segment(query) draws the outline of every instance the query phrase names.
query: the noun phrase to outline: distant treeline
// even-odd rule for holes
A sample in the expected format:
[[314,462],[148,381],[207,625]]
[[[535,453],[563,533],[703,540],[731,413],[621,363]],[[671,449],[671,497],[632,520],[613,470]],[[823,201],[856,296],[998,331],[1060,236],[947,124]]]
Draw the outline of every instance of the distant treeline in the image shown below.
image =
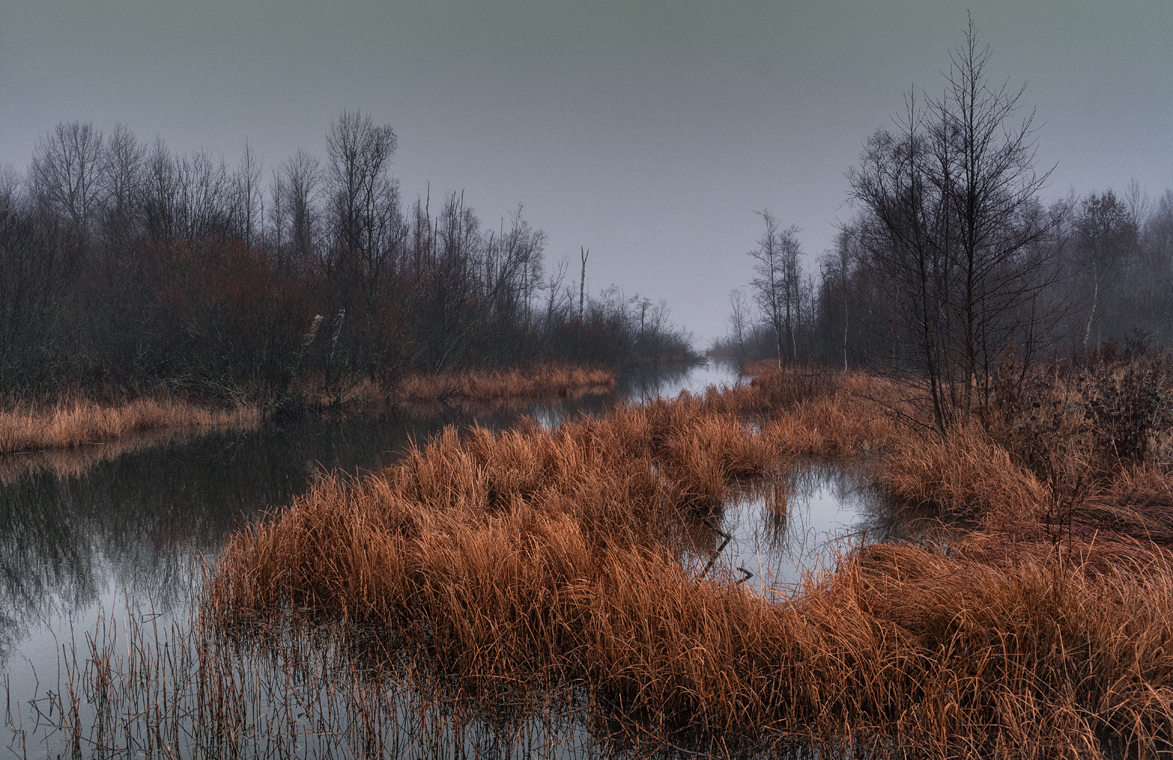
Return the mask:
[[497,225],[483,223],[458,193],[405,203],[390,169],[397,142],[393,130],[358,112],[347,112],[329,127],[325,162],[302,151],[267,171],[248,145],[235,169],[204,152],[177,156],[159,138],[147,145],[122,125],[105,135],[88,123],[61,123],[39,142],[26,174],[0,169],[0,388],[11,394],[47,393],[66,386],[130,388],[162,382],[174,388],[215,395],[276,398],[309,381],[340,389],[363,378],[390,384],[405,374],[555,361],[612,367],[694,358],[687,336],[669,325],[665,305],[610,289],[597,298],[583,297],[576,277],[568,282],[566,262],[548,272],[543,259],[545,236],[517,212]]
[[858,163],[847,175],[856,216],[842,226],[833,249],[823,254],[815,271],[805,273],[796,227],[785,228],[769,211],[761,212],[766,230],[750,254],[755,261],[752,300],[742,291],[733,292],[730,337],[714,345],[713,353],[743,363],[772,356],[780,363],[810,362],[904,374],[920,385],[933,405],[935,426],[943,430],[976,414],[988,424],[998,401],[1018,395],[1027,369],[1040,358],[1141,353],[1149,345],[1173,346],[1173,189],[1153,202],[1134,182],[1122,197],[1110,190],[1046,204],[1039,198],[1051,171],[1037,165],[1035,116],[1020,103],[1024,90],[989,78],[990,48],[980,42],[971,20],[962,45],[952,51],[941,94],[908,92],[904,111],[867,140]]
[[[1153,345],[1173,346],[1173,189],[1154,201],[1133,185],[1122,197],[1110,189],[1081,198],[1069,197],[1048,206],[1035,204],[1033,222],[1042,233],[1030,246],[1043,266],[1030,272],[1032,280],[1015,284],[1028,288],[1034,313],[1018,321],[1034,328],[1036,357],[1077,355],[1111,342],[1122,348],[1140,338]],[[796,241],[790,276],[779,278],[790,286],[790,296],[781,295],[783,316],[779,332],[775,330],[767,308],[759,308],[760,292],[753,287],[732,293],[728,336],[713,344],[716,356],[745,363],[776,356],[780,339],[783,363],[804,362],[843,367],[887,366],[904,359],[916,365],[923,348],[908,336],[906,312],[909,306],[907,281],[893,272],[890,240],[870,215],[863,214],[840,229],[834,247],[819,257],[813,271],[803,266],[804,256]],[[784,312],[788,303],[791,315],[788,326]],[[1008,290],[1016,283],[1001,283]]]

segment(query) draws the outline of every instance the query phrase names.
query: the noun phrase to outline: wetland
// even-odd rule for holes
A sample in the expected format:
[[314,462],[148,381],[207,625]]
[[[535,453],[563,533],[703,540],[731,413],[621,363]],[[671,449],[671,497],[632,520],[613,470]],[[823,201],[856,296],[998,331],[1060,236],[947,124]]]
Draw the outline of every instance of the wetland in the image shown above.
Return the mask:
[[[1051,754],[1082,735],[1095,756],[1129,755],[1165,745],[1168,715],[1159,695],[1170,626],[1163,475],[1151,465],[1115,462],[1078,503],[1060,473],[1041,481],[1013,440],[974,430],[942,438],[916,433],[889,412],[917,415],[916,405],[888,379],[795,371],[741,382],[708,369],[694,376],[623,383],[612,393],[479,415],[457,410],[424,419],[404,414],[319,418],[123,451],[80,464],[6,469],[2,490],[5,612],[0,639],[6,688],[5,748],[18,756],[328,757],[946,756],[963,746],[981,754]],[[1073,423],[1053,440],[1078,444],[1080,428]],[[1053,467],[1069,452],[1047,449]]]

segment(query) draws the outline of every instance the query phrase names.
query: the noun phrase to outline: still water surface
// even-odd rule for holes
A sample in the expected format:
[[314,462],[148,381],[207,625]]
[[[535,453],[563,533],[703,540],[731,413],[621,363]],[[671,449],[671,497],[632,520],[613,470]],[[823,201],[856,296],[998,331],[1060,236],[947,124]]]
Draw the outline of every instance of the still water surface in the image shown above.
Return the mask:
[[[423,420],[406,416],[354,417],[342,421],[318,419],[247,433],[216,434],[194,440],[101,457],[85,451],[87,466],[21,467],[19,461],[0,462],[0,669],[11,710],[59,688],[59,653],[83,649],[100,616],[136,614],[151,619],[187,610],[201,563],[215,557],[229,533],[289,503],[324,473],[335,470],[359,476],[392,464],[414,441],[421,442],[447,425],[505,428],[526,414],[551,427],[576,414],[600,414],[616,402],[674,396],[682,390],[701,393],[707,385],[735,385],[737,378],[718,367],[704,367],[671,376],[629,378],[616,393],[476,417],[454,410]],[[712,571],[734,573],[741,567],[754,574],[750,583],[764,593],[782,593],[805,573],[819,572],[836,542],[883,539],[890,529],[876,515],[877,500],[858,471],[848,466],[813,463],[778,475],[786,506],[783,520],[771,506],[779,493],[747,493],[728,506],[721,527],[732,537]],[[707,544],[695,559],[702,565],[715,545]]]

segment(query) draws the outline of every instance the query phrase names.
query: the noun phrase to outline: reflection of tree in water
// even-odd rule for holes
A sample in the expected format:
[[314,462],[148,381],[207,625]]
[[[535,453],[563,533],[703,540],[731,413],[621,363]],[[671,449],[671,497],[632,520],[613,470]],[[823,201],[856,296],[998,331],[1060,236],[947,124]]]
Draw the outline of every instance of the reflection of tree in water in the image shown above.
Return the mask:
[[[745,484],[727,504],[721,519],[721,529],[734,536],[717,564],[730,573],[730,578],[739,579],[736,568],[743,567],[756,575],[750,584],[760,588],[792,587],[807,575],[831,570],[838,557],[865,543],[923,539],[935,523],[910,521],[906,513],[893,509],[879,489],[870,483],[862,466],[848,461],[792,461],[769,477]],[[711,536],[707,545],[699,528],[689,550],[699,557],[716,547]],[[697,563],[692,559],[685,559],[688,567]]]
[[[93,465],[84,475],[60,477],[41,471],[0,484],[0,664],[4,664],[33,624],[92,605],[106,588],[120,589],[145,608],[164,613],[186,603],[201,572],[201,555],[214,557],[230,532],[291,501],[325,471],[338,470],[353,474],[378,470],[398,460],[413,442],[422,443],[446,425],[468,426],[474,417],[451,409],[444,414],[424,421],[395,416],[375,417],[357,416],[341,420],[315,419],[249,433],[215,434],[178,445],[133,451],[109,460],[89,458]],[[601,398],[589,397],[554,409],[534,407],[558,419],[578,412],[597,413],[605,408]],[[475,418],[484,426],[497,429],[515,424],[523,412],[513,411]]]
[[49,617],[54,598],[71,607],[91,602],[96,596],[93,546],[86,526],[78,517],[75,503],[68,490],[51,476],[41,475],[15,486],[0,486],[0,663],[5,662],[14,645],[24,634],[32,621]]
[[623,373],[618,379],[616,388],[618,393],[623,396],[634,400],[641,401],[660,396],[664,388],[678,384],[689,374],[690,368],[674,368],[661,369],[657,371],[636,369]]
[[681,390],[687,389],[695,393],[702,393],[709,384],[726,385],[736,385],[738,381],[737,373],[729,366],[712,364],[699,366],[637,367],[625,371],[618,377],[616,385],[616,396],[642,402],[657,398],[675,397]]

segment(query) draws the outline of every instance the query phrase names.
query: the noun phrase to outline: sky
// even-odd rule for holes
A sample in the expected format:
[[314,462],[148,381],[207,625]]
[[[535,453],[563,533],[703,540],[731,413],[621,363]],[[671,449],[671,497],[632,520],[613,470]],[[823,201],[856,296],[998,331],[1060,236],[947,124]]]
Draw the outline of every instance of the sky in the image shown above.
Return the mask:
[[1035,112],[1040,170],[1053,169],[1045,198],[1124,189],[1133,179],[1154,198],[1173,186],[1173,4],[1167,0],[774,0],[336,0],[0,0],[0,162],[24,172],[38,140],[59,122],[88,121],[107,133],[122,122],[147,142],[160,135],[178,153],[205,149],[235,165],[247,140],[270,172],[300,147],[325,160],[325,132],[342,111],[358,109],[396,130],[398,148],[392,169],[406,201],[459,191],[487,225],[495,226],[521,203],[526,220],[547,233],[547,270],[565,258],[577,279],[580,246],[590,249],[586,285],[594,295],[610,285],[669,305],[671,321],[693,333],[700,348],[727,332],[730,290],[748,285],[754,273],[748,255],[763,227],[755,211],[768,208],[785,226],[798,225],[808,267],[833,243],[837,224],[852,218],[846,174],[858,161],[865,139],[902,110],[907,91],[940,93],[951,50],[961,43],[969,12],[992,53],[991,80],[1025,87],[1022,116]]

